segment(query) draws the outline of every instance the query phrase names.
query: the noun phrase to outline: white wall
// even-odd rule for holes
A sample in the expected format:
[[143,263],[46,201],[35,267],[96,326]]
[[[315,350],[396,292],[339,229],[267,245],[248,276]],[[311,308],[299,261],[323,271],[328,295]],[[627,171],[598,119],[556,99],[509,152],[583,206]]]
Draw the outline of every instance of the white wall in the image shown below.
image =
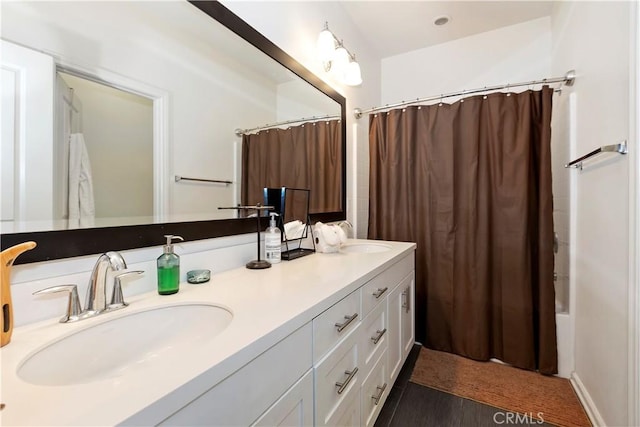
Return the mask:
[[[345,96],[347,100],[347,216],[356,228],[358,237],[365,237],[367,232],[368,206],[368,125],[366,120],[356,120],[353,115],[353,109],[357,107],[366,108],[380,103],[380,59],[375,54],[344,12],[339,3],[333,2],[295,2],[273,1],[265,2],[224,0],[222,3],[294,58]],[[317,58],[315,48],[318,35],[322,29],[325,21],[328,21],[330,29],[343,40],[347,48],[356,55],[362,69],[363,83],[360,87],[347,87],[335,82],[329,74],[325,73],[321,63]]]
[[[592,403],[597,421],[606,425],[628,425],[628,354],[629,236],[629,164],[632,156],[608,155],[585,166],[583,171],[567,171],[575,176],[571,191],[575,194],[571,208],[575,220],[572,224],[574,264],[571,274],[576,289],[575,314],[575,380],[583,387]],[[602,145],[611,144],[630,137],[629,108],[630,2],[557,2],[554,8],[552,23],[553,44],[552,55],[552,68],[555,73],[564,73],[567,68],[575,68],[578,76],[575,86],[569,90],[576,99],[576,136],[572,154],[582,155]]]
[[[418,50],[382,59],[382,104],[391,103],[466,89],[475,89],[480,87],[534,80],[549,77],[551,37],[550,18],[545,17]],[[521,91],[527,87],[513,90]]]

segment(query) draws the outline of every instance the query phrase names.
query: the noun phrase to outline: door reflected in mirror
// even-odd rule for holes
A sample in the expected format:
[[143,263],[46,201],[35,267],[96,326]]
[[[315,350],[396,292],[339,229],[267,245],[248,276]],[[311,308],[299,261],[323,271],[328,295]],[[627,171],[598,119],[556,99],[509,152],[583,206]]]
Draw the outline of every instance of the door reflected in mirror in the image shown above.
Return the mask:
[[145,217],[152,220],[154,214],[153,155],[153,100],[62,72],[58,72],[56,83],[56,111],[54,145],[54,220],[76,220],[86,224],[97,218],[108,218]]

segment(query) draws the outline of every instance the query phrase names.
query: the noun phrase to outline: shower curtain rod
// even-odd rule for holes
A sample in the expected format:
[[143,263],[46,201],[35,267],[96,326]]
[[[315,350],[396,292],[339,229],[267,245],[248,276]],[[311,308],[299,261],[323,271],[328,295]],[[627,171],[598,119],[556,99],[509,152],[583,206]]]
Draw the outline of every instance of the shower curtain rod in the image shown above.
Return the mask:
[[320,117],[313,116],[309,118],[304,118],[298,119],[279,122],[249,129],[242,129],[238,128],[234,131],[237,136],[240,136],[256,131],[268,129],[288,124],[299,123],[311,121],[319,121],[331,119],[339,119],[342,117],[339,115],[329,115],[325,116],[318,116]]
[[354,108],[354,115],[356,119],[360,119],[365,114],[418,103],[439,100],[446,98],[466,95],[478,93],[509,89],[515,87],[527,86],[531,85],[553,83],[557,83],[561,82],[568,86],[573,86],[576,77],[575,70],[570,70],[562,77],[551,78],[540,80],[510,84],[487,87],[450,93],[431,96],[408,101],[404,101],[394,104],[390,104],[380,107],[374,107],[367,110],[362,110],[359,108]]

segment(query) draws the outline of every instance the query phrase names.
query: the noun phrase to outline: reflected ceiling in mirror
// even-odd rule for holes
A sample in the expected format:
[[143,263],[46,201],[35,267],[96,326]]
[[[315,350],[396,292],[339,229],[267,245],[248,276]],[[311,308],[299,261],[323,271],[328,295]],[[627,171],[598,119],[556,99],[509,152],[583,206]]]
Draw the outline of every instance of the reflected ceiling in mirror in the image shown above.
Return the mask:
[[[242,139],[234,130],[259,128],[267,124],[295,121],[294,127],[311,117],[340,116],[340,183],[329,190],[341,196],[338,210],[335,205],[311,215],[321,221],[345,219],[345,98],[216,1],[178,2],[3,2],[1,35],[3,68],[3,96],[13,88],[14,105],[27,105],[26,115],[7,115],[3,109],[3,124],[20,122],[16,129],[30,129],[9,137],[8,156],[3,145],[2,159],[13,159],[18,151],[22,157],[7,169],[3,161],[2,174],[11,176],[9,184],[3,179],[3,198],[6,188],[11,187],[11,203],[2,205],[2,249],[24,240],[36,240],[39,246],[18,262],[25,263],[162,244],[161,234],[178,234],[192,240],[253,232],[256,224],[243,218],[234,219],[216,207],[240,203],[242,187]],[[152,106],[152,215],[122,214],[69,219],[54,183],[64,171],[64,156],[55,145],[64,121],[57,105],[64,102],[55,80],[59,72],[100,83],[149,100]],[[138,156],[119,149],[108,163],[113,179],[126,167],[124,159]],[[6,77],[20,68],[10,62],[23,60],[25,56],[38,65],[37,71]],[[231,181],[232,184],[186,181],[176,182],[175,176]],[[29,89],[34,82],[40,91],[14,91],[19,78]],[[109,194],[112,203],[126,206],[131,203],[117,194]],[[117,119],[111,118],[106,130],[120,128]],[[85,111],[81,123],[87,124],[89,112]],[[97,166],[103,157],[89,159]],[[132,119],[130,114],[121,114],[121,120]]]
[[[137,95],[151,103],[151,124],[137,119],[137,115],[119,104],[105,107],[114,114],[100,116],[89,107],[94,96],[78,90],[62,91],[55,79],[27,76],[27,91],[37,91],[40,103],[53,104],[52,119],[37,123],[40,134],[33,138],[29,135],[14,135],[16,145],[26,143],[30,153],[7,170],[15,177],[11,194],[3,190],[3,197],[12,201],[3,205],[2,233],[8,233],[223,219],[231,218],[235,214],[216,207],[259,201],[242,200],[243,176],[251,179],[251,170],[243,170],[243,143],[235,129],[255,129],[254,133],[267,124],[287,122],[284,128],[325,117],[339,119],[342,115],[340,104],[200,10],[211,3],[161,2],[27,2],[3,3],[2,39],[15,44],[11,61],[27,56],[37,57],[39,65],[33,76],[64,72]],[[71,134],[80,134],[85,142],[87,157],[80,171],[70,161],[68,142]],[[95,213],[83,215],[85,198],[76,194],[90,191],[81,186],[90,180]],[[133,141],[150,134],[152,150],[146,155],[137,150]],[[143,197],[149,200],[151,215],[143,215],[137,207]],[[272,182],[257,185],[310,186],[297,182]],[[342,196],[344,182],[326,190]],[[336,212],[334,204],[319,207],[316,212]],[[144,180],[151,182],[149,189],[131,190]],[[28,116],[21,118],[29,126],[38,120]],[[124,128],[131,128],[130,143],[123,135]],[[79,217],[73,214],[76,199],[80,202]],[[74,173],[80,175],[80,191],[75,185]],[[315,167],[314,161],[307,159],[303,168]],[[191,177],[197,180],[175,180],[176,176]],[[139,178],[128,176],[136,168]],[[3,123],[12,119],[3,113]],[[111,105],[105,96],[102,106]],[[23,100],[16,94],[17,105]],[[104,209],[115,204],[118,209]]]

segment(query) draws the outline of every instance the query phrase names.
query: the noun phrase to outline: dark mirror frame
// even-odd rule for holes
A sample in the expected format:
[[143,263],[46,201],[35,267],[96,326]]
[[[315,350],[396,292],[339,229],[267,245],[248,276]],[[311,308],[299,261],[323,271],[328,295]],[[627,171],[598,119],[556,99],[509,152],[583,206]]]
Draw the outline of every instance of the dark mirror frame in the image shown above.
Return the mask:
[[[16,264],[22,264],[45,261],[102,253],[111,250],[125,250],[162,245],[164,241],[163,235],[168,234],[180,235],[187,241],[207,239],[255,232],[255,219],[231,219],[110,227],[22,233],[2,234],[0,240],[2,250],[26,241],[36,241],[37,247],[23,254],[16,260]],[[341,108],[342,152],[342,166],[341,211],[312,214],[311,221],[331,222],[346,219],[346,99],[331,87],[248,24],[217,1],[188,1],[193,5],[264,53],[337,102]],[[266,227],[268,222],[267,218],[262,218],[262,228]]]

